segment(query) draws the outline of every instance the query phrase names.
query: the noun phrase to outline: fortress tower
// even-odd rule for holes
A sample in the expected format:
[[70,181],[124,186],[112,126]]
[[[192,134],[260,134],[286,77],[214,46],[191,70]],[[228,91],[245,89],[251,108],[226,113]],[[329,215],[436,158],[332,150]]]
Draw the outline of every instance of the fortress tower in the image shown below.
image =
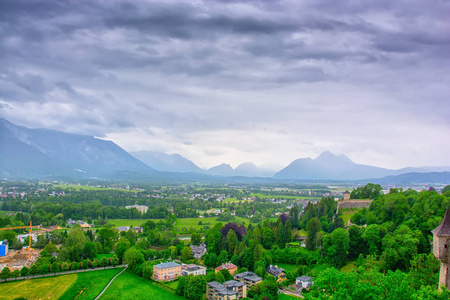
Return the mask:
[[450,291],[450,275],[449,271],[450,257],[449,253],[450,251],[450,211],[448,208],[441,223],[437,228],[432,231],[433,235],[433,254],[439,259],[440,263],[440,267],[439,286],[445,285]]

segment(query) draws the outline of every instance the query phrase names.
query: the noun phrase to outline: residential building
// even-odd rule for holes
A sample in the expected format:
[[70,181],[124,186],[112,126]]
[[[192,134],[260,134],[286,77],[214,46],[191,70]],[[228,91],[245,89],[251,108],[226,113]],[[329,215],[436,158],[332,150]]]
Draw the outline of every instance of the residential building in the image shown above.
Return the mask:
[[153,278],[158,281],[170,280],[175,279],[181,276],[182,268],[183,267],[179,264],[174,262],[165,262],[167,263],[162,263],[153,266]]
[[308,288],[313,285],[312,278],[307,276],[303,276],[299,277],[296,277],[296,284],[299,288],[299,290],[306,288]]
[[185,276],[192,274],[195,276],[200,275],[206,275],[206,269],[205,267],[193,264],[188,264],[190,265],[183,265],[181,266],[182,270],[182,275]]
[[278,266],[269,265],[266,269],[267,273],[275,277],[278,283],[285,281],[287,279],[286,276],[285,270],[281,268],[278,268]]
[[130,228],[130,226],[120,226],[115,228],[119,230],[119,232],[125,231],[128,231]]
[[242,272],[244,273],[235,274],[234,276],[234,280],[242,282],[246,284],[247,288],[248,289],[249,289],[259,283],[264,279],[260,277],[255,273],[251,272]]
[[209,300],[234,300],[239,299],[246,298],[247,294],[247,288],[245,284],[241,282],[233,280],[224,282],[223,284],[215,281],[210,282],[206,284],[206,298]]
[[204,243],[202,243],[198,246],[196,246],[191,244],[190,246],[192,250],[191,254],[194,258],[201,259],[202,256],[207,253],[206,244]]
[[227,269],[232,276],[235,272],[236,272],[238,267],[232,263],[230,262],[226,263],[225,263],[215,269],[215,273],[217,273],[222,270],[225,269]]
[[136,226],[131,228],[137,233],[142,233],[143,232],[143,228],[141,227]]

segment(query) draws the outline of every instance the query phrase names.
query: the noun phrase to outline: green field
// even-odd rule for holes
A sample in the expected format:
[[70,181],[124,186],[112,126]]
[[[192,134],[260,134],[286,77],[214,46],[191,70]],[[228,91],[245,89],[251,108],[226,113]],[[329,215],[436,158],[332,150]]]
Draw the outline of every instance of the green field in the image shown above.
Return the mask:
[[[344,222],[344,224],[347,224],[348,220],[350,220],[350,219],[353,215],[359,211],[359,209],[354,209],[356,210],[342,211],[341,219],[342,218]],[[340,213],[341,215],[341,210]]]
[[298,269],[299,265],[283,263],[277,263],[276,265],[281,268],[285,269],[286,272],[291,272],[293,273]]
[[186,300],[182,297],[174,294],[158,286],[150,281],[135,274],[127,270],[115,279],[114,281],[100,299],[102,300],[115,299],[141,299],[164,300]]
[[40,278],[28,280],[24,280],[2,283],[0,283],[0,299],[12,299],[22,297],[29,300],[38,299],[59,299],[67,289],[76,282],[78,277],[77,274],[71,274],[67,275],[45,278]]
[[100,294],[100,293],[106,286],[113,277],[120,272],[124,268],[117,268],[113,269],[109,269],[97,271],[93,271],[82,273],[77,273],[78,277],[75,283],[72,284],[59,299],[62,300],[70,300],[74,299],[81,300],[86,300],[93,299]]
[[0,283],[0,299],[12,299],[22,297],[29,300],[38,299],[85,300],[94,299],[105,287],[112,278],[124,268],[118,268],[96,271],[92,271],[80,273],[51,277]]

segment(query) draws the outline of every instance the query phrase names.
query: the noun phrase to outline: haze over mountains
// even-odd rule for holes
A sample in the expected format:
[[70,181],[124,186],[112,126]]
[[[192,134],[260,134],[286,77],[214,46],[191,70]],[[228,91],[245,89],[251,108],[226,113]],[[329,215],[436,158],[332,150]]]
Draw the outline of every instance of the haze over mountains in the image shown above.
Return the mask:
[[[356,180],[382,178],[390,175],[390,180],[395,180],[395,176],[402,174],[400,181],[413,181],[415,177],[422,182],[426,182],[428,173],[436,180],[447,180],[450,173],[435,173],[437,172],[450,171],[450,167],[432,167],[408,168],[393,170],[354,163],[344,155],[335,155],[328,151],[323,153],[316,158],[301,158],[294,161],[286,167],[278,172],[259,168],[251,162],[243,163],[234,169],[229,165],[224,163],[206,170],[201,169],[188,159],[178,154],[169,155],[161,152],[144,151],[129,153],[111,141],[106,141],[90,136],[79,135],[44,129],[29,129],[21,126],[17,126],[6,120],[0,118],[0,176],[7,178],[25,177],[32,178],[67,176],[87,178],[117,178],[118,174],[129,176],[139,175],[140,178],[153,177],[176,178],[182,180],[188,178],[195,180],[205,180],[213,176],[228,177],[272,177],[276,180]],[[189,173],[184,175],[179,173]]]

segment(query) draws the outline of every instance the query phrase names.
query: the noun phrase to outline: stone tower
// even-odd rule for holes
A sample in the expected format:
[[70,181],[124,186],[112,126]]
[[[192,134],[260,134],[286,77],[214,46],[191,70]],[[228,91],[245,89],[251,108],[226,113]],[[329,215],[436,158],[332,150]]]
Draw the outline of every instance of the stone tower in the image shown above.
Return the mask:
[[450,275],[449,271],[450,257],[449,253],[450,251],[450,211],[448,208],[441,223],[437,228],[432,231],[433,235],[433,254],[439,259],[440,263],[440,267],[439,286],[445,285],[450,291]]
[[350,200],[350,194],[351,194],[347,189],[343,194],[343,201],[347,201]]

